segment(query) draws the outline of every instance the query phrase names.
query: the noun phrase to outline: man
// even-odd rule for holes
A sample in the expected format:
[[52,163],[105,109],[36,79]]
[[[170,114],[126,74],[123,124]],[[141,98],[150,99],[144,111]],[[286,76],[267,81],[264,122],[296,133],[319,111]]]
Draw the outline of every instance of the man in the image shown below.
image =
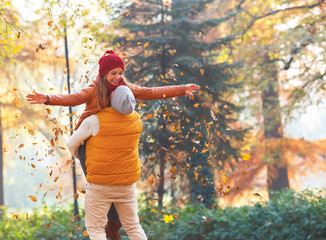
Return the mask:
[[137,210],[136,183],[140,176],[141,169],[141,165],[138,153],[138,148],[139,140],[142,129],[142,125],[140,117],[138,113],[134,111],[135,101],[133,94],[127,86],[119,86],[111,95],[111,107],[105,108],[96,114],[90,116],[84,120],[76,132],[72,135],[67,144],[68,148],[75,157],[78,157],[78,150],[83,141],[87,139],[86,148],[86,159],[84,169],[87,174],[87,186],[85,198],[85,224],[89,235],[91,239],[102,240],[106,239],[105,228],[107,221],[106,214],[113,202],[119,214],[122,225],[130,239],[147,239],[145,234],[140,225]]

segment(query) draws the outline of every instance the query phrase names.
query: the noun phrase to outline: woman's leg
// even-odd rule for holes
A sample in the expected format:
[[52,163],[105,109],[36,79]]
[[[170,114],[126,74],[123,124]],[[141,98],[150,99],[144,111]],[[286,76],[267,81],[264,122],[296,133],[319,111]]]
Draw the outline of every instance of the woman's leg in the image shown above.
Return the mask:
[[96,184],[88,183],[86,191],[85,200],[85,223],[87,231],[89,235],[90,239],[99,240],[107,240],[105,230],[105,226],[107,222],[107,213],[110,207],[111,203],[107,199],[105,189],[103,186]]
[[123,186],[121,187],[121,191],[127,191],[126,197],[123,201],[115,202],[115,206],[119,214],[120,218],[120,220],[125,231],[131,240],[146,240],[147,238],[144,231],[141,226],[139,221],[137,205],[136,184],[132,184],[132,185]]

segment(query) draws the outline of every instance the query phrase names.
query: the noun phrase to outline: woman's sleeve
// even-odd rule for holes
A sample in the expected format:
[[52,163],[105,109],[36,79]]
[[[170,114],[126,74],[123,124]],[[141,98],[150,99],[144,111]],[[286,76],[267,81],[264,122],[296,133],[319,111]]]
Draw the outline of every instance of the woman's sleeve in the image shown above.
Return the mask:
[[92,97],[94,97],[93,94],[95,89],[94,86],[90,85],[90,86],[75,93],[69,94],[54,94],[48,95],[49,97],[49,101],[48,105],[52,105],[69,106],[75,106],[83,104],[91,100]]
[[186,85],[174,85],[170,86],[154,87],[149,88],[147,87],[141,87],[131,83],[128,83],[128,87],[130,88],[134,95],[136,99],[145,100],[163,99],[168,98],[176,97],[180,96],[185,95],[186,89]]

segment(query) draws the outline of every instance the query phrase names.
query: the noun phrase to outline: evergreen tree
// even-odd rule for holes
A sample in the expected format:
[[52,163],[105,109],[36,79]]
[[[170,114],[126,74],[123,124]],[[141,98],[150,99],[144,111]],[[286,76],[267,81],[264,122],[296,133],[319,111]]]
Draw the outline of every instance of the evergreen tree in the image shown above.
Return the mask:
[[[232,139],[236,138],[240,141],[243,131],[229,130],[235,120],[227,115],[241,109],[224,99],[225,93],[240,85],[231,85],[229,81],[233,76],[231,69],[234,66],[224,63],[217,64],[218,50],[232,40],[234,35],[207,41],[204,36],[212,29],[236,15],[236,11],[230,12],[225,18],[217,19],[202,19],[201,17],[206,7],[214,1],[210,0],[173,1],[169,4],[160,0],[145,0],[132,3],[123,12],[120,34],[114,41],[127,52],[131,52],[126,73],[127,78],[133,82],[150,87],[162,85],[195,83],[201,86],[200,92],[192,99],[181,97],[159,101],[150,101],[140,105],[144,122],[144,131],[140,153],[147,158],[155,154],[155,160],[147,161],[145,165],[154,167],[158,162],[160,171],[158,191],[159,206],[162,207],[162,201],[164,190],[164,178],[166,171],[174,179],[185,174],[189,181],[190,198],[194,200],[200,200],[207,206],[211,205],[215,199],[216,191],[214,183],[214,166],[222,167],[223,163],[230,158],[238,158],[237,152],[231,145]],[[186,190],[180,187],[181,192]]]

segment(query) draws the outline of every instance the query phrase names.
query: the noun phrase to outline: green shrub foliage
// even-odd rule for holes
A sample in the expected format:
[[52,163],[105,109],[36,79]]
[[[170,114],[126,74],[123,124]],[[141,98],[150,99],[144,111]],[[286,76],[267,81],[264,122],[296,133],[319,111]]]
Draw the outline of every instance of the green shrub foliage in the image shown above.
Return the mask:
[[[300,193],[289,190],[284,192],[274,193],[275,197],[271,201],[265,202],[262,201],[251,206],[235,207],[230,207],[223,209],[217,207],[211,208],[207,208],[203,205],[188,205],[184,208],[176,208],[167,210],[157,211],[150,209],[143,209],[138,212],[141,218],[141,223],[149,239],[154,240],[166,239],[171,240],[177,240],[188,239],[192,240],[207,239],[215,240],[224,239],[249,239],[294,239],[298,240],[303,239],[326,239],[326,198],[322,195],[326,192],[319,192],[305,191]],[[3,219],[0,223],[0,239],[12,240],[29,239],[45,240],[70,239],[90,239],[84,235],[85,228],[83,221],[84,217],[83,214],[79,220],[73,218],[73,207],[64,210],[52,209],[34,210],[33,214],[27,217],[25,213],[20,213],[4,210]],[[167,223],[164,220],[164,215],[174,216],[174,220]],[[122,239],[129,239],[121,229]]]

